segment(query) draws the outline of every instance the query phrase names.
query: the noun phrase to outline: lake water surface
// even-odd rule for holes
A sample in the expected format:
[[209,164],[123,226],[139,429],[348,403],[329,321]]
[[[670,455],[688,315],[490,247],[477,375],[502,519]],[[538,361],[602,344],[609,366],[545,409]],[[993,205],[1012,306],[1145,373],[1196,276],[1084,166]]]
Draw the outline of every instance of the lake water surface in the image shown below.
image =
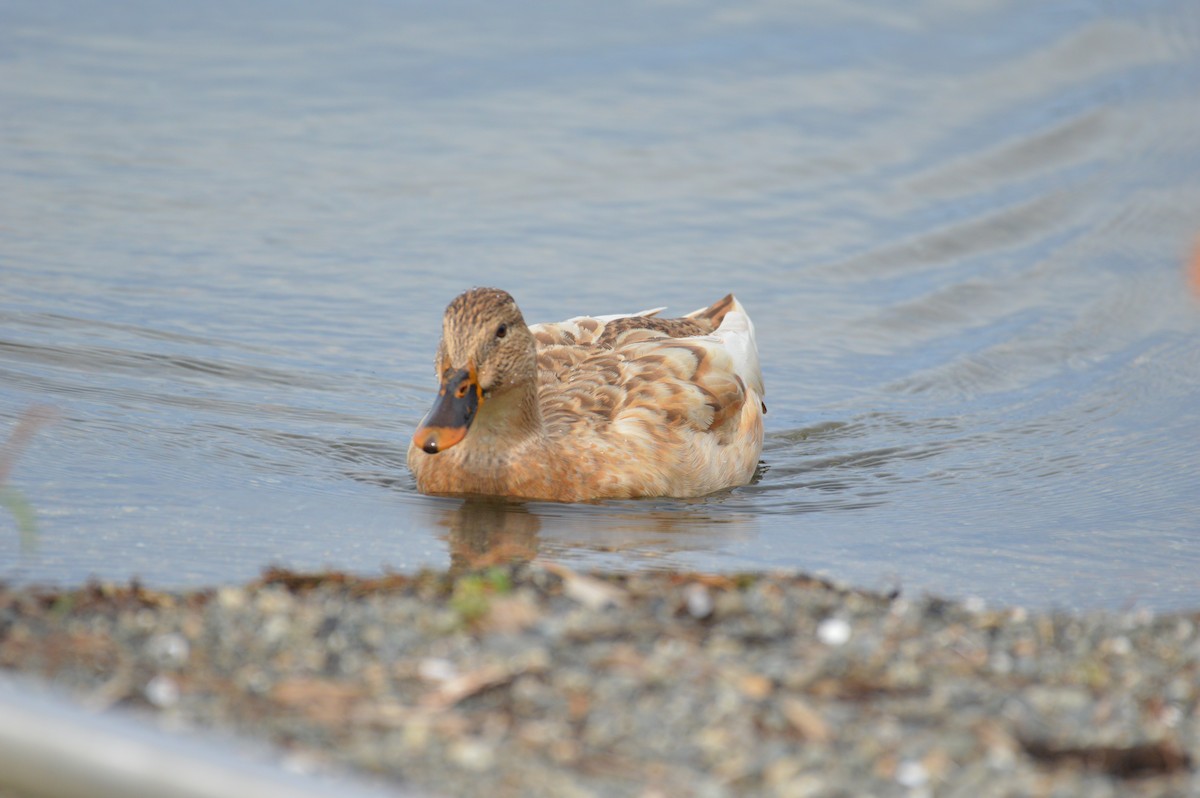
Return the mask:
[[[8,480],[37,512],[37,547],[23,552],[13,517],[0,511],[0,580],[76,585],[91,576],[185,587],[246,580],[269,564],[373,572],[466,562],[497,547],[590,569],[780,569],[821,573],[860,586],[1065,608],[1200,607],[1200,305],[1183,268],[1200,228],[1200,6],[1192,0],[1147,3],[875,2],[384,4],[354,0],[342,4],[6,2],[0,16],[0,438],[31,405],[53,406],[59,419],[38,432]],[[531,322],[665,305],[684,313],[734,290],[756,321],[769,405],[763,475],[755,485],[699,500],[505,506],[419,496],[404,464],[407,438],[434,396],[432,361],[443,307],[472,284],[511,290]]]

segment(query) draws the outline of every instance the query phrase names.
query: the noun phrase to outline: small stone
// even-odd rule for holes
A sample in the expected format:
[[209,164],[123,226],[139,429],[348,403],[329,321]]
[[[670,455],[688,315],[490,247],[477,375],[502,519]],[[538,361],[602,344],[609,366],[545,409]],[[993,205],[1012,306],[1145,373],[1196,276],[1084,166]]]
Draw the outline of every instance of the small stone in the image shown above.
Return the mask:
[[441,658],[425,658],[419,662],[417,670],[421,679],[431,682],[447,682],[457,677],[459,673],[454,663],[449,660]]
[[819,623],[816,634],[819,640],[826,645],[835,646],[840,646],[849,641],[852,631],[849,623],[839,618],[828,618]]
[[755,700],[760,700],[769,696],[773,688],[773,682],[768,678],[758,673],[745,673],[738,676],[736,683],[739,690],[745,697]]
[[928,781],[928,772],[922,763],[910,760],[906,760],[899,763],[896,769],[895,779],[900,785],[910,789],[916,789],[924,786]]
[[172,707],[178,703],[180,696],[180,690],[175,680],[167,676],[161,674],[152,678],[147,684],[144,690],[144,695],[149,702],[160,709]]
[[449,751],[451,759],[462,768],[475,772],[480,772],[491,769],[495,762],[495,754],[492,746],[477,740],[463,740],[454,744]]
[[1130,654],[1132,650],[1132,645],[1128,637],[1124,636],[1117,636],[1109,640],[1107,648],[1113,654],[1119,656],[1126,656]]
[[1013,659],[1010,655],[1002,651],[996,651],[990,659],[989,666],[992,671],[999,675],[1005,675],[1011,673],[1014,664]]
[[694,618],[701,619],[709,617],[713,612],[714,604],[711,594],[707,587],[699,583],[691,583],[685,588],[684,593],[685,602],[688,613]]
[[981,597],[973,596],[968,596],[963,601],[964,609],[973,614],[980,614],[986,610],[986,602]]
[[147,641],[146,652],[160,667],[173,668],[180,666],[187,660],[190,648],[187,639],[177,633],[165,633],[151,638]]
[[229,610],[234,610],[242,608],[246,603],[247,596],[244,590],[238,588],[224,587],[217,590],[217,603],[222,609]]
[[427,719],[417,718],[404,724],[402,728],[401,743],[404,749],[410,752],[424,751],[429,744],[431,735],[430,723]]
[[816,743],[823,743],[828,741],[831,735],[828,725],[819,712],[814,709],[806,702],[796,697],[788,696],[781,703],[781,711],[787,720],[803,739]]
[[1167,705],[1158,713],[1158,719],[1161,724],[1169,728],[1176,728],[1185,716],[1179,707],[1172,705]]
[[285,638],[290,627],[290,622],[287,616],[280,614],[275,614],[268,617],[262,625],[261,630],[261,639],[269,644],[275,644],[280,642]]
[[797,759],[784,757],[772,762],[766,769],[764,773],[764,780],[768,785],[777,786],[791,781],[802,772],[803,766]]
[[1195,625],[1185,618],[1179,618],[1176,622],[1174,631],[1176,639],[1182,642],[1191,638],[1195,630]]

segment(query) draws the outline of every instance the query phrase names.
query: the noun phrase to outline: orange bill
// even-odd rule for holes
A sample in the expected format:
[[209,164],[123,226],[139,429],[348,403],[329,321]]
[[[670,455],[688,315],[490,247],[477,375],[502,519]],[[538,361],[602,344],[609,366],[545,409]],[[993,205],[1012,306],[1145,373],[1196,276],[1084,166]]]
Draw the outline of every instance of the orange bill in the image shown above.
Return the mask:
[[434,405],[418,426],[412,438],[416,446],[429,454],[435,454],[463,441],[478,409],[482,396],[474,366],[444,373],[440,390]]

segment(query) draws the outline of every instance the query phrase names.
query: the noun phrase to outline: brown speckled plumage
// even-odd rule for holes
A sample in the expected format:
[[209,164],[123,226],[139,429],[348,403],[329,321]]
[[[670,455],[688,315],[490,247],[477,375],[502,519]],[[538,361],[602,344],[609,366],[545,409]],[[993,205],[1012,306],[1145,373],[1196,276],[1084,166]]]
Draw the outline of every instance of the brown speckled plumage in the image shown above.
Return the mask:
[[414,441],[407,458],[421,492],[440,494],[481,494],[561,501],[648,496],[695,496],[746,483],[753,477],[762,445],[762,384],[751,322],[732,294],[681,319],[658,318],[654,312],[616,317],[582,317],[559,323],[526,326],[512,296],[496,289],[479,288],[459,294],[447,308],[435,367],[441,380],[474,369],[481,397],[478,411],[461,441],[429,455]]

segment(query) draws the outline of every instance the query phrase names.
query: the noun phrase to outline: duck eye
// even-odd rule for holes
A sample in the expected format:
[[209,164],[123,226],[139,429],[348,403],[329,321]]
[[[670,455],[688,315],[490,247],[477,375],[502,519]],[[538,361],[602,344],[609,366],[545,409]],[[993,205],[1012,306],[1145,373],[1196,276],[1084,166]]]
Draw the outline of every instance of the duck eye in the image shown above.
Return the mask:
[[502,323],[497,329],[495,335],[498,338],[504,338],[507,333],[507,325]]

